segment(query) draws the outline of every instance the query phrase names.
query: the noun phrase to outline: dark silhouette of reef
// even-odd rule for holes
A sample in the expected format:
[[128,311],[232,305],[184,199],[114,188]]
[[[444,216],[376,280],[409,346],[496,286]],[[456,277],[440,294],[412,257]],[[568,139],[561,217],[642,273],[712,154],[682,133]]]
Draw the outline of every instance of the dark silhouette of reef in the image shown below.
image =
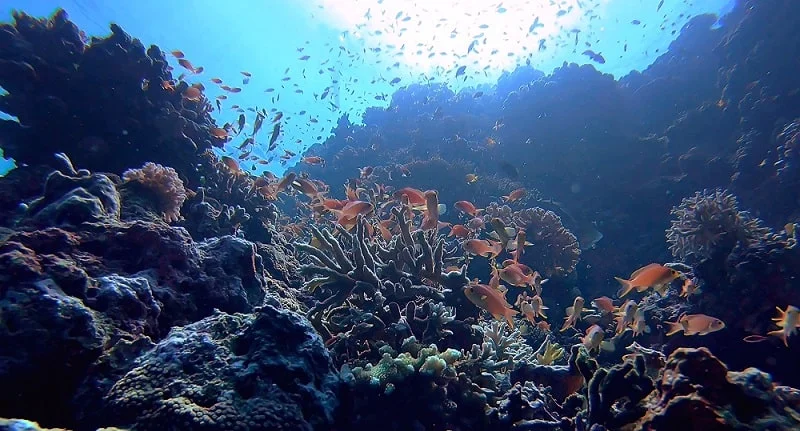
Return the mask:
[[[702,292],[682,299],[674,287],[664,295],[639,293],[651,332],[635,337],[629,329],[614,338],[610,348],[590,353],[573,330],[558,332],[517,319],[515,325],[488,317],[462,293],[470,281],[459,247],[442,232],[410,229],[405,210],[386,211],[399,230],[378,241],[369,233],[374,220],[359,214],[352,229],[310,222],[307,237],[291,237],[283,228],[275,183],[230,167],[209,151],[216,144],[206,100],[189,102],[159,85],[172,79],[160,48],[144,46],[114,25],[110,37],[85,41],[62,10],[46,21],[15,12],[13,23],[0,25],[0,85],[10,93],[0,97],[0,109],[20,119],[0,122],[0,146],[21,166],[0,179],[0,417],[28,419],[49,427],[91,430],[106,426],[127,429],[553,430],[796,429],[800,425],[796,337],[747,345],[741,338],[766,332],[775,307],[799,303],[797,234],[777,227],[797,219],[798,95],[798,4],[789,0],[741,1],[718,29],[712,16],[695,17],[663,56],[647,69],[616,81],[589,66],[565,65],[548,76],[525,66],[502,77],[495,87],[455,94],[442,85],[413,85],[396,91],[389,109],[372,108],[358,127],[343,116],[329,141],[311,150],[328,161],[325,167],[303,167],[309,178],[332,184],[364,185],[355,168],[375,166],[371,182],[438,190],[445,204],[467,198],[510,227],[525,228],[534,243],[521,259],[550,277],[542,292],[554,326],[577,293],[589,299],[612,293],[613,278],[651,262],[668,262],[696,282]],[[704,337],[665,336],[664,323],[684,313],[705,313],[724,319],[727,329]],[[22,419],[0,419],[0,429],[38,429]],[[498,198],[522,186],[528,191],[524,198],[500,206]],[[612,316],[588,316],[611,338]],[[468,270],[485,280],[486,262],[476,257]],[[480,178],[471,185],[463,177],[472,172]],[[456,222],[455,210],[442,217]]]

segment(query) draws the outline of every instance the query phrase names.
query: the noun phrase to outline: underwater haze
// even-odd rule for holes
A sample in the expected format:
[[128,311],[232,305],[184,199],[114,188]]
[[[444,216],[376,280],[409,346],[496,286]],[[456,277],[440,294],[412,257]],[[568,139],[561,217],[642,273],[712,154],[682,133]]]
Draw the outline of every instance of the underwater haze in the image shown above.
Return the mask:
[[[209,84],[206,94],[210,99],[221,95],[230,96],[214,116],[219,123],[236,123],[239,113],[234,106],[263,108],[283,112],[285,124],[280,139],[281,147],[299,155],[283,161],[268,150],[266,129],[251,154],[272,162],[265,166],[249,160],[241,164],[259,172],[268,169],[279,176],[287,167],[296,164],[305,148],[328,138],[340,115],[347,114],[356,122],[369,106],[387,107],[394,90],[415,83],[442,83],[455,90],[496,82],[498,77],[520,65],[530,65],[547,74],[564,62],[593,65],[599,70],[619,78],[633,71],[642,71],[667,49],[682,27],[694,16],[708,13],[722,16],[730,10],[732,0],[666,1],[660,4],[651,0],[474,1],[322,0],[240,0],[229,2],[198,0],[189,4],[148,0],[133,2],[105,2],[97,0],[9,0],[6,19],[14,8],[38,16],[49,15],[60,6],[88,36],[107,36],[109,23],[116,23],[147,45],[156,44],[166,51],[181,50],[194,66],[205,68],[202,74],[187,77],[189,83],[206,82],[213,76],[245,90],[233,95]],[[233,140],[219,152],[235,156],[239,141]],[[242,85],[242,70],[253,74],[247,85]],[[586,51],[596,52],[608,60],[601,64]],[[468,66],[463,76],[456,76],[459,66]],[[255,116],[246,111],[249,128]],[[185,72],[172,57],[170,65]]]
[[379,0],[120,2],[94,0],[10,1],[0,19],[0,176],[0,430],[159,430],[668,431],[677,430],[800,430],[800,246],[800,2],[793,0],[597,0],[431,1]]

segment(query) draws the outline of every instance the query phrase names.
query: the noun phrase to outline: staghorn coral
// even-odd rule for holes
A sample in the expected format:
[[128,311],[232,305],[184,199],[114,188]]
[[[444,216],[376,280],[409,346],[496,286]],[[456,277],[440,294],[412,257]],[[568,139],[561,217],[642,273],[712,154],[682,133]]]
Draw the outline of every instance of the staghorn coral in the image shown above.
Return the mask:
[[147,162],[141,168],[135,169],[130,169],[124,172],[122,177],[126,183],[138,183],[153,194],[156,210],[162,215],[166,222],[171,223],[181,219],[180,210],[187,197],[187,191],[177,172],[173,168],[164,166],[151,162]]
[[580,258],[581,250],[576,237],[567,229],[563,225],[559,216],[554,212],[537,207],[514,211],[507,205],[492,203],[485,210],[484,220],[488,225],[494,217],[503,221],[506,226],[525,229],[527,235],[527,239],[532,245],[525,248],[521,261],[546,277],[561,276],[567,276],[574,271]]
[[[366,222],[362,216],[358,219],[354,235],[340,228],[341,241],[324,229],[311,228],[314,239],[319,245],[296,243],[295,248],[305,252],[312,263],[301,266],[301,274],[319,276],[306,282],[304,286],[307,290],[323,292],[328,296],[308,310],[307,316],[327,339],[333,335],[327,327],[332,321],[332,312],[340,310],[342,304],[348,300],[355,301],[359,309],[374,312],[381,308],[386,301],[404,304],[418,296],[440,302],[447,296],[455,296],[468,281],[462,271],[443,273],[444,252],[444,241],[436,237],[428,236],[422,231],[410,232],[402,212],[397,209],[394,213],[401,228],[401,234],[394,237],[385,248],[379,244],[368,241],[366,233]],[[342,242],[351,243],[349,252],[345,252]],[[424,284],[422,280],[427,280],[434,285]]]
[[745,211],[739,211],[736,197],[725,190],[717,189],[713,191],[706,190],[696,192],[694,196],[682,199],[681,203],[670,211],[673,216],[670,227],[666,232],[666,238],[673,256],[688,264],[696,264],[717,254],[727,255],[739,243],[754,245],[771,239],[775,236],[768,227],[763,226],[762,222]]

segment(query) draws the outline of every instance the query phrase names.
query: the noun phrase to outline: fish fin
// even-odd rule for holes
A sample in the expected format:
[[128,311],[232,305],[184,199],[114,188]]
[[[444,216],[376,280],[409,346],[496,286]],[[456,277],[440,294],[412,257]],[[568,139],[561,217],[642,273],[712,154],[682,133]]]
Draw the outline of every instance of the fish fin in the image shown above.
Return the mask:
[[545,319],[549,318],[542,312],[539,312],[540,317],[544,319]]
[[500,240],[499,235],[495,232],[493,231],[489,233],[489,237],[496,240]]
[[619,277],[615,277],[615,278],[621,285],[620,289],[617,292],[617,296],[621,298],[628,294],[629,293],[634,289],[634,287],[630,281],[628,280],[623,279]]
[[[642,292],[646,291],[649,287],[650,286],[636,286],[635,288],[637,292]],[[656,286],[653,286],[654,290],[656,290]]]
[[668,326],[669,324],[669,329],[666,335],[669,336],[673,335],[684,330],[684,328],[679,319],[679,321],[675,322],[665,322]]
[[779,337],[782,340],[786,347],[788,347],[788,339],[784,330],[774,330],[776,331],[771,331],[767,333],[767,335],[771,335]]
[[505,233],[508,237],[512,237],[512,238],[516,236],[516,231],[515,229],[510,227],[506,227],[505,229]]
[[574,307],[572,306],[570,306],[566,308],[566,313],[568,316],[572,316],[570,315],[574,314]]

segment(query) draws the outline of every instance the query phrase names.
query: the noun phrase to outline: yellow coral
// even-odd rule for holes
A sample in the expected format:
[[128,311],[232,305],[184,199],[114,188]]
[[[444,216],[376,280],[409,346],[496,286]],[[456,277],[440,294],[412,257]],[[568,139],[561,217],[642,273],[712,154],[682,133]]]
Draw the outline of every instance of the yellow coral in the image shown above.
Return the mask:
[[549,338],[544,348],[544,353],[537,353],[536,356],[537,362],[541,365],[551,365],[560,359],[564,356],[565,351],[563,347],[556,343],[551,343]]

